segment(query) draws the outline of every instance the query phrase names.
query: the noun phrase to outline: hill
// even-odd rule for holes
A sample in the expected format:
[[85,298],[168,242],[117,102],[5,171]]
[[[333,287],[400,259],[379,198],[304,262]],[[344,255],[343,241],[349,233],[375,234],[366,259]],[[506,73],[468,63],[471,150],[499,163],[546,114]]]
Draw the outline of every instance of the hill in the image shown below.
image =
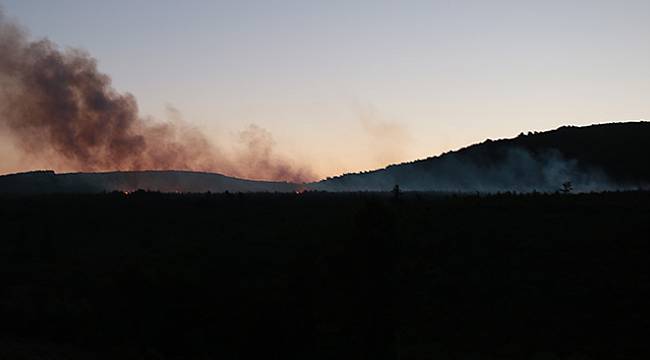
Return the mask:
[[398,184],[402,190],[431,191],[491,192],[506,191],[557,191],[565,182],[570,182],[576,191],[626,190],[650,187],[650,143],[650,122],[628,122],[593,125],[581,127],[565,126],[552,131],[522,133],[516,138],[486,141],[437,156],[411,162],[393,165],[377,170],[343,175],[304,185],[281,182],[244,180],[213,173],[182,171],[146,171],[56,174],[52,171],[40,171],[0,176],[0,193],[92,193],[108,191],[131,191],[139,189],[167,192],[292,192],[302,187],[313,190],[338,191],[388,191]]
[[564,182],[571,182],[576,191],[587,191],[646,188],[650,182],[650,143],[650,122],[628,122],[603,124],[580,127],[566,126],[551,131],[522,133],[516,138],[486,141],[458,150],[421,160],[389,166],[375,171],[349,174],[327,179],[310,186],[315,189],[334,191],[376,190],[390,190],[396,183],[404,190],[463,191],[556,191]]
[[116,191],[133,191],[139,189],[169,192],[291,192],[295,190],[298,185],[285,182],[257,181],[240,179],[213,173],[182,171],[139,171],[95,173],[75,173],[57,174],[53,171],[36,171],[32,172],[0,176],[0,193],[28,194],[45,193],[92,193]]

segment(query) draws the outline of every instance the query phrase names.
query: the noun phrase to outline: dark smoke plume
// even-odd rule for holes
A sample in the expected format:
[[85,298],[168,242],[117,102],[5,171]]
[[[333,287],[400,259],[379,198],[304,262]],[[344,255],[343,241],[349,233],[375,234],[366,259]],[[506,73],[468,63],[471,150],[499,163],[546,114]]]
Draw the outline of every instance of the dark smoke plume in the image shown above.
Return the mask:
[[[289,166],[282,161],[271,161],[269,155],[270,147],[260,150],[258,141],[252,141],[251,147],[235,157],[223,156],[200,131],[179,121],[159,122],[144,119],[139,114],[137,102],[132,94],[118,92],[111,86],[111,77],[98,71],[96,60],[83,50],[71,49],[62,50],[48,39],[31,41],[24,30],[9,20],[0,12],[0,127],[5,128],[22,151],[32,158],[46,159],[53,164],[82,171],[168,169],[215,171],[229,175],[279,180],[304,181],[313,179],[309,171]],[[249,164],[239,164],[240,159]]]

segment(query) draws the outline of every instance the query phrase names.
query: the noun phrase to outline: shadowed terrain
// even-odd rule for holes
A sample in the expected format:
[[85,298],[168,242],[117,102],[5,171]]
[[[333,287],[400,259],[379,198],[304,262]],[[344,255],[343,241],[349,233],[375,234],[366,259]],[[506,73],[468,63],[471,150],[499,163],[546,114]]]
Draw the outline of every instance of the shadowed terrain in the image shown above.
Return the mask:
[[134,191],[138,189],[167,192],[191,192],[195,193],[206,192],[291,192],[297,189],[298,185],[285,182],[259,181],[239,179],[214,173],[206,173],[186,171],[142,171],[95,173],[78,173],[56,174],[52,171],[35,171],[37,172],[24,173],[0,176],[0,193],[13,194],[64,193],[95,193],[115,191]]
[[650,355],[646,334],[650,331],[650,274],[647,263],[650,253],[650,195],[646,192],[563,195],[556,194],[444,196],[425,193],[196,194],[190,195],[137,192],[129,194],[0,196],[0,282],[0,359],[206,359],[210,358],[331,359],[642,359]]

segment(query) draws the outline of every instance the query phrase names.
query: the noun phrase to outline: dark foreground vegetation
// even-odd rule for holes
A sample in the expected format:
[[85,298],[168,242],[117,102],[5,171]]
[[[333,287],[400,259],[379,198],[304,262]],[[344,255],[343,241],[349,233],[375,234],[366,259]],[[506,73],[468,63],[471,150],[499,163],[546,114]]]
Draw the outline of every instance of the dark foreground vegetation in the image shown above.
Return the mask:
[[650,280],[649,276],[650,192],[635,192],[573,195],[543,195],[445,196],[409,193],[396,197],[390,194],[260,194],[178,195],[138,192],[130,194],[64,195],[0,198],[0,359],[338,359],[638,359],[650,356]]

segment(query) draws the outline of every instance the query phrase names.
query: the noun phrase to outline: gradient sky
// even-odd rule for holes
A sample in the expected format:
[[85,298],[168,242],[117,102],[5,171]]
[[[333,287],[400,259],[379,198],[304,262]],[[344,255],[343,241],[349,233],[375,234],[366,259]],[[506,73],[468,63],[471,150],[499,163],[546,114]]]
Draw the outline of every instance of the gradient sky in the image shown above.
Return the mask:
[[[100,70],[111,75],[116,89],[133,93],[138,98],[142,114],[165,119],[169,105],[179,110],[184,119],[204,129],[212,140],[224,146],[236,142],[238,132],[253,123],[271,131],[277,143],[276,151],[297,161],[309,163],[319,176],[382,167],[386,164],[430,156],[489,138],[512,137],[523,131],[549,129],[561,126],[650,118],[650,1],[520,1],[281,1],[41,0],[0,0],[7,15],[27,27],[34,38],[48,37],[59,45],[84,48],[98,59]],[[18,159],[5,155],[0,172],[23,170]],[[0,150],[10,155],[11,145],[3,142]]]

